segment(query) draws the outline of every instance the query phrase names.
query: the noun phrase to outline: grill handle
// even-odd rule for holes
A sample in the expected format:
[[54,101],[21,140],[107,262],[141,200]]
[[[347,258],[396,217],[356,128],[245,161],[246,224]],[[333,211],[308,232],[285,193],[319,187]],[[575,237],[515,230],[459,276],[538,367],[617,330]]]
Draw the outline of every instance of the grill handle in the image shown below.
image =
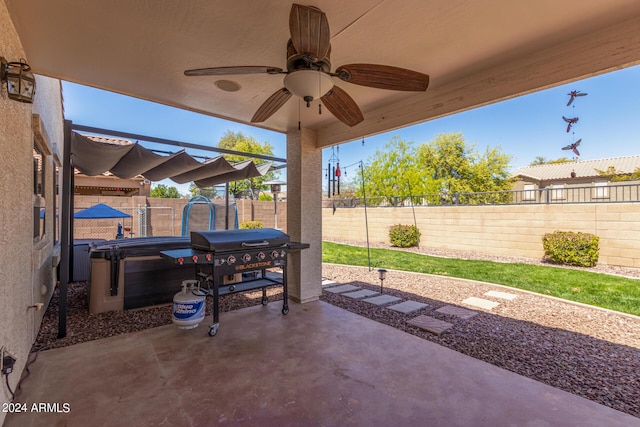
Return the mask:
[[245,247],[257,247],[268,246],[269,244],[269,242],[265,240],[266,241],[256,243],[252,243],[242,242],[242,246]]

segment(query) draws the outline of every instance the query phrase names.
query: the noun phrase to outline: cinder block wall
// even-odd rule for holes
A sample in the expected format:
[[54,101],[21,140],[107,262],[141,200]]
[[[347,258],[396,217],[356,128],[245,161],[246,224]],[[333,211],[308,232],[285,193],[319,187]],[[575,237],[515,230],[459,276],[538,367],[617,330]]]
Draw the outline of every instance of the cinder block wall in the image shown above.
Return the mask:
[[[428,247],[461,250],[493,255],[543,258],[542,235],[558,230],[594,233],[600,237],[600,256],[599,263],[613,265],[640,268],[640,205],[631,203],[595,204],[476,206],[415,207],[416,222],[422,234],[421,245]],[[324,208],[323,213],[323,238],[327,240],[338,240],[366,241],[365,208],[337,209],[334,214],[332,208]],[[367,208],[369,235],[370,242],[388,243],[388,231],[393,224],[415,224],[411,207],[393,208]]]
[[[183,210],[187,202],[185,199],[154,198],[138,196],[129,197],[113,196],[86,196],[76,195],[74,199],[75,212],[86,208],[102,203],[134,216],[130,219],[100,219],[78,220],[74,221],[74,239],[87,239],[100,238],[111,239],[115,238],[118,223],[132,230],[134,238],[142,234],[141,233],[137,207],[148,207],[146,220],[147,236],[169,236],[181,234]],[[275,228],[274,201],[255,201],[240,199],[236,201],[238,212],[238,223],[251,220],[261,220],[265,228]],[[278,202],[277,214],[278,218],[278,228],[286,232],[287,224],[286,202]],[[129,233],[125,230],[125,236],[129,237]],[[218,211],[218,215],[224,215],[224,213]]]
[[[416,222],[422,234],[421,245],[427,247],[462,250],[492,255],[543,258],[542,235],[558,230],[588,232],[600,236],[600,263],[605,264],[640,268],[640,205],[636,203],[611,203],[605,204],[522,205],[490,206],[443,206],[415,207]],[[112,207],[125,209],[140,206],[152,206],[147,222],[149,236],[180,235],[183,209],[186,199],[161,199],[136,196],[131,198],[112,196],[76,196],[75,208],[91,206],[98,203],[105,203]],[[365,212],[363,208],[337,209],[334,214],[332,208],[324,208],[322,214],[322,226],[323,240],[366,242]],[[393,224],[414,224],[413,210],[409,207],[385,208],[367,208],[370,242],[388,243],[388,231]],[[250,220],[262,220],[265,227],[274,227],[274,203],[270,201],[254,201],[241,199],[237,201],[239,223]],[[286,202],[278,202],[278,228],[287,231]],[[85,227],[76,220],[76,238],[89,238],[88,232],[97,228],[97,221]],[[118,220],[111,220],[107,228],[114,238]]]

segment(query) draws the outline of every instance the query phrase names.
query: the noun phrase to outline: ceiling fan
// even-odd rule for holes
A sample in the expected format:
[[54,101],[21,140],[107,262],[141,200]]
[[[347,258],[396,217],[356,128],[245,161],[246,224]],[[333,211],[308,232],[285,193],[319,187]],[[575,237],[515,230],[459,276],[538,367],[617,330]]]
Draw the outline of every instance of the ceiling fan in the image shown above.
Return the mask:
[[315,7],[293,4],[290,12],[289,25],[291,38],[287,45],[287,71],[277,67],[267,66],[233,66],[193,69],[184,71],[185,76],[212,76],[236,74],[285,74],[283,87],[269,97],[258,109],[251,120],[252,123],[263,122],[273,115],[294,95],[304,99],[308,108],[312,101],[319,98],[324,106],[338,119],[349,126],[354,126],[364,119],[361,110],[353,99],[341,88],[333,84],[334,77],[346,82],[375,88],[404,91],[426,91],[429,81],[429,75],[406,69],[384,65],[355,63],[341,66],[331,73],[330,54],[331,50],[328,20],[324,12]]

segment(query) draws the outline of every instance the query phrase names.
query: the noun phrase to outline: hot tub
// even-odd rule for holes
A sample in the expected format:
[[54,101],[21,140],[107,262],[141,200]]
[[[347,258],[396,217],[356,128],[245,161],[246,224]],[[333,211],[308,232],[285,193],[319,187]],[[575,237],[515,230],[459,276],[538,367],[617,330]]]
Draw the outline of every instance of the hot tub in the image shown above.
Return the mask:
[[184,278],[193,276],[194,272],[193,266],[178,266],[160,256],[161,251],[177,249],[190,248],[190,239],[186,237],[163,237],[156,236],[113,240],[93,245],[89,249],[91,265],[89,287],[89,312],[94,313],[143,307],[171,302],[174,294],[180,290],[180,285]]

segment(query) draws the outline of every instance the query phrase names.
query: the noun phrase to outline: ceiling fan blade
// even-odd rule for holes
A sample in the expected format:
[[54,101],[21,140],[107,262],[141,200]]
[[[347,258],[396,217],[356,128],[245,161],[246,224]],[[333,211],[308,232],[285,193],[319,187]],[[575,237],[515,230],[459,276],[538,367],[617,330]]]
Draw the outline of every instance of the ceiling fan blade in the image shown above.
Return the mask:
[[278,74],[283,73],[283,69],[277,67],[261,66],[229,66],[227,67],[217,67],[187,70],[183,73],[187,76],[214,76],[219,75],[242,74]]
[[290,99],[292,95],[286,88],[282,88],[270,96],[259,108],[254,115],[251,120],[252,123],[256,123],[265,121],[270,117],[277,111]]
[[321,97],[321,101],[332,114],[341,121],[351,127],[363,121],[363,116],[361,111],[355,102],[344,90],[337,86],[334,86],[327,94]]
[[326,56],[330,46],[330,38],[328,21],[324,12],[314,7],[293,4],[291,9],[289,23],[291,38],[294,48],[298,54],[308,54],[313,56],[315,61],[322,60]]
[[429,76],[425,74],[410,70],[386,65],[368,64],[350,64],[339,67],[336,71],[334,75],[344,81],[355,84],[365,86],[383,89],[406,91],[426,91],[429,83]]

